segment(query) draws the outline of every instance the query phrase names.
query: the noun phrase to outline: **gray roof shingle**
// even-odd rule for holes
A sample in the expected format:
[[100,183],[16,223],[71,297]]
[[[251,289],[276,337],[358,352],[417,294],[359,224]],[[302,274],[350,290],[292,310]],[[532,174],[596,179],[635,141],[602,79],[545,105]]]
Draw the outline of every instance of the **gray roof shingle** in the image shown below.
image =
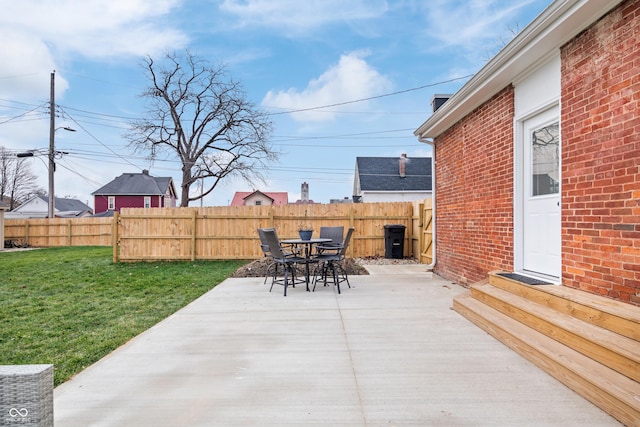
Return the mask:
[[92,195],[165,195],[173,178],[170,177],[155,177],[151,176],[147,173],[124,173],[110,182],[92,193]]
[[[80,200],[67,198],[61,198],[55,197],[55,209],[62,212],[75,211],[82,212],[91,211],[90,207]],[[40,198],[48,203],[48,197],[44,196],[39,196]]]
[[408,158],[405,168],[405,178],[399,176],[399,157],[356,157],[356,164],[360,185],[361,191],[432,191],[432,169],[431,158],[425,157]]

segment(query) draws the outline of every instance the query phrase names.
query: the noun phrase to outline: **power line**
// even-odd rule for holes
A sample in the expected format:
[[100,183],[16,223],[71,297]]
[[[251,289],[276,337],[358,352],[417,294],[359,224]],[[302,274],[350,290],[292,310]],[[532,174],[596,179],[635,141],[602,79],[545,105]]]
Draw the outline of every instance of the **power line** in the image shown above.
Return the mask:
[[83,130],[93,139],[112,153],[127,163],[137,168],[139,167],[127,159],[123,157],[118,153],[113,150],[108,146],[105,144],[92,134],[84,127],[77,121],[72,117],[65,111],[63,109],[63,111],[67,116],[71,120]]
[[475,74],[470,74],[468,75],[454,78],[447,80],[418,87],[375,96],[337,103],[320,106],[306,108],[293,110],[289,110],[281,112],[269,113],[266,115],[278,115],[309,111],[351,104],[361,102],[387,97],[410,92],[419,90],[464,79],[472,77]]
[[65,110],[70,110],[84,113],[89,114],[96,116],[102,116],[112,118],[122,119],[129,120],[139,120],[141,119],[137,117],[123,116],[115,115],[103,113],[94,112],[86,110],[71,107],[67,106],[64,106]]
[[33,72],[35,73],[22,74],[18,75],[0,76],[0,79],[4,80],[6,79],[10,79],[27,77],[39,74],[42,74],[39,72]]
[[0,126],[2,124],[4,124],[17,119],[23,117],[39,108],[43,107],[41,106],[43,105],[38,105],[32,109],[25,112],[21,114],[10,118],[4,121],[0,122]]

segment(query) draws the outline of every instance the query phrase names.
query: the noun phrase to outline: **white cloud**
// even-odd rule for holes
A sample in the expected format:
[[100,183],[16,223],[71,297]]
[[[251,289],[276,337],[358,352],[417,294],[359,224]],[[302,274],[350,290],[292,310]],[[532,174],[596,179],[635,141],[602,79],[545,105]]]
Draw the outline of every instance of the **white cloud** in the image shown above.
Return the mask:
[[[363,52],[353,52],[342,56],[337,64],[329,69],[316,79],[310,81],[306,88],[300,91],[294,88],[283,91],[269,91],[262,101],[262,105],[269,108],[276,108],[288,110],[301,110],[367,98],[385,93],[391,89],[392,85],[389,79],[381,74],[365,61]],[[293,118],[299,121],[305,121],[316,122],[333,120],[338,113],[334,113],[337,107],[333,107],[330,112],[322,109],[310,111],[302,111],[292,114]],[[341,105],[339,110],[348,111],[356,108],[361,109],[363,103]]]
[[[36,104],[43,101],[49,91],[49,76],[52,70],[58,70],[55,83],[56,99],[60,99],[69,86],[64,76],[66,62],[79,57],[104,60],[120,60],[124,57],[157,53],[167,49],[180,47],[186,43],[186,36],[161,21],[178,5],[181,0],[160,0],[152,2],[141,0],[86,0],[81,2],[74,0],[30,0],[14,1],[0,0],[0,41],[0,98]],[[21,111],[14,105],[1,115],[11,118]]]
[[518,15],[518,11],[534,1],[530,0],[516,2],[504,0],[474,0],[468,1],[446,0],[432,0],[423,3],[426,16],[427,36],[437,40],[439,49],[454,46],[459,46],[473,51],[480,46],[485,46],[488,40],[495,41],[501,39],[508,30],[503,24]]
[[[9,99],[18,99],[26,97],[30,99],[37,97],[42,98],[42,94],[48,94],[49,80],[45,72],[50,73],[55,67],[55,62],[45,42],[34,35],[6,28],[0,28],[0,40],[4,41],[0,46],[0,98]],[[68,84],[63,80],[57,81],[60,90],[65,89]]]
[[35,44],[45,45],[51,50],[69,55],[76,54],[90,58],[110,58],[115,56],[151,54],[175,46],[183,46],[187,40],[185,35],[171,27],[170,20],[163,20],[169,13],[180,4],[180,0],[158,0],[151,2],[143,0],[54,0],[37,1],[33,0],[11,1],[3,0],[0,5],[3,12],[0,16],[0,26],[15,35],[11,39],[3,39],[3,44],[12,44],[17,41],[22,42],[21,46],[30,49],[30,45],[25,43],[30,37]]
[[388,9],[387,0],[352,0],[346,2],[342,0],[224,0],[220,7],[223,11],[236,16],[241,26],[262,26],[282,31],[286,33],[300,34],[328,24],[361,21],[375,18],[385,13]]

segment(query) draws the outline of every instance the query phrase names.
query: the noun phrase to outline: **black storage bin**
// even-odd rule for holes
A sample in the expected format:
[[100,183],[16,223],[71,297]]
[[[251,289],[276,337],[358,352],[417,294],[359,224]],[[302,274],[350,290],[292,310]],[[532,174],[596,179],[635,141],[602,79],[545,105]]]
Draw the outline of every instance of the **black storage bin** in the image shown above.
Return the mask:
[[405,226],[401,224],[388,224],[384,226],[385,230],[385,258],[403,259],[404,251],[404,240]]

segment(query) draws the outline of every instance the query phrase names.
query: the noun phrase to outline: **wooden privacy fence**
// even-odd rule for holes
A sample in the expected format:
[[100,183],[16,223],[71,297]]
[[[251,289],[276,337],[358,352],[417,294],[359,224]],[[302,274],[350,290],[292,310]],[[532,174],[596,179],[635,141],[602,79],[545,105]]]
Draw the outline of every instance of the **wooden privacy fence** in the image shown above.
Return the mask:
[[5,220],[5,238],[38,247],[65,246],[113,246],[113,261],[243,259],[262,258],[256,228],[275,227],[281,239],[298,237],[299,226],[304,223],[314,229],[314,237],[318,236],[320,226],[355,227],[348,256],[352,257],[385,256],[384,226],[388,224],[405,225],[404,256],[418,258],[422,262],[430,261],[431,231],[425,231],[424,227],[431,224],[430,212],[431,200],[420,202],[294,205],[272,206],[167,208],[125,208],[113,218],[98,218]]
[[109,246],[113,245],[112,236],[113,218],[100,218],[86,217],[69,219],[65,218],[43,219],[5,219],[4,240],[10,240],[19,245],[26,245],[34,247],[81,246]]

